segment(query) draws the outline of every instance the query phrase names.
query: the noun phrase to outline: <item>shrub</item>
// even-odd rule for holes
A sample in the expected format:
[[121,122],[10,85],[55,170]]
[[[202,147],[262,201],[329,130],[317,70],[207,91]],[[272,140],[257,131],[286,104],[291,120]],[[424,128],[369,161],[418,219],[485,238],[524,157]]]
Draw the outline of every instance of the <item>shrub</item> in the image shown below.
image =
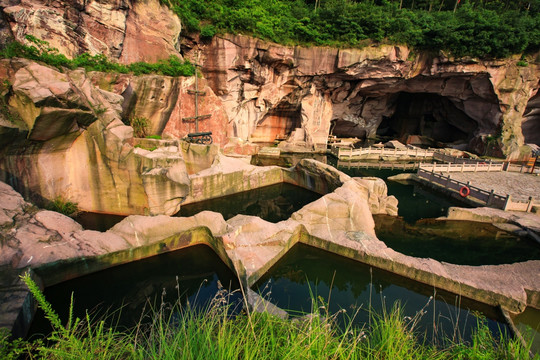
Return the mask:
[[46,205],[46,209],[58,212],[63,214],[67,216],[73,217],[77,215],[79,211],[77,203],[67,200],[60,196],[58,196]]
[[206,25],[201,28],[201,30],[200,35],[202,39],[207,40],[208,40],[214,37],[216,33],[216,28],[212,25]]
[[149,126],[149,122],[147,118],[143,117],[135,117],[131,119],[130,120],[130,126],[133,128],[135,137],[142,138],[146,136]]

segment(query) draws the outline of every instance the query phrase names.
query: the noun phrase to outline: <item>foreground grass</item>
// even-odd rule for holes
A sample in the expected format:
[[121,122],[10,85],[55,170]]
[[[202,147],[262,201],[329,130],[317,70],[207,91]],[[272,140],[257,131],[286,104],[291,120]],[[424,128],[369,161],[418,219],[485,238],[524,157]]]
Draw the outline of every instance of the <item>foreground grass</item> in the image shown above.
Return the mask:
[[32,342],[18,341],[9,343],[6,334],[0,336],[0,358],[95,359],[529,359],[529,353],[518,341],[510,339],[495,340],[486,325],[479,319],[479,326],[470,344],[450,343],[443,349],[419,342],[414,330],[415,321],[405,320],[399,306],[393,306],[392,310],[372,317],[371,325],[361,328],[352,326],[352,319],[343,327],[336,326],[336,317],[346,315],[342,313],[329,315],[316,306],[314,313],[292,321],[281,319],[265,313],[243,313],[232,317],[225,292],[220,292],[203,311],[186,306],[168,307],[164,304],[152,311],[152,321],[147,326],[141,323],[134,329],[128,332],[120,332],[106,326],[104,321],[94,321],[88,316],[84,319],[74,319],[71,311],[67,325],[62,324],[59,318],[38,288],[28,276],[23,277],[54,329],[46,343],[40,340]]

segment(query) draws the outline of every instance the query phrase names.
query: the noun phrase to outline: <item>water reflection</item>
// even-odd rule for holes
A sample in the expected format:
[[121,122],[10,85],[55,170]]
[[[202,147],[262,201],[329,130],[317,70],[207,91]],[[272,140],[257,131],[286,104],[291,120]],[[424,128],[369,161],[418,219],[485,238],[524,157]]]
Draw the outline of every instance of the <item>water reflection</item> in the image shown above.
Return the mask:
[[522,335],[526,340],[531,342],[531,350],[533,353],[540,354],[540,309],[536,309],[529,307],[522,313],[517,315],[513,318],[514,323]]
[[[115,311],[114,316],[110,320],[125,328],[133,327],[141,318],[145,309],[150,305],[159,307],[161,303],[173,304],[179,300],[183,305],[187,301],[196,306],[203,306],[218,293],[218,282],[228,289],[238,289],[237,279],[230,270],[208,246],[199,245],[112,268],[72,280],[45,289],[45,296],[62,318],[63,322],[67,321],[71,293],[75,299],[74,315],[82,319],[87,311],[94,317],[98,318]],[[38,334],[47,334],[51,329],[42,312],[38,312],[29,333]]]
[[399,218],[381,215],[374,216],[377,237],[394,250],[407,255],[424,258],[432,258],[436,260],[455,264],[468,265],[490,265],[507,264],[531,260],[540,260],[540,247],[532,240],[520,237],[499,229],[491,224],[465,221],[443,221],[431,219],[426,219],[410,224]]
[[289,218],[293,212],[297,211],[307,204],[312,202],[319,198],[319,194],[313,192],[300,187],[284,183],[274,185],[265,187],[224,197],[182,206],[180,212],[176,215],[185,217],[194,215],[202,211],[207,210],[213,211],[221,213],[226,220],[239,214],[257,216],[267,221],[275,223]]
[[[297,245],[266,274],[255,286],[273,303],[292,312],[310,312],[312,307],[311,298],[320,296],[329,302],[330,313],[335,313],[342,309],[346,309],[350,317],[358,310],[355,320],[358,325],[368,323],[370,307],[380,314],[383,308],[390,309],[395,302],[399,300],[403,307],[405,316],[414,317],[419,311],[425,311],[419,322],[418,331],[426,336],[428,340],[458,339],[459,338],[470,339],[471,332],[476,326],[476,320],[470,311],[480,311],[487,317],[488,326],[495,334],[499,334],[499,326],[505,327],[499,320],[496,309],[444,292],[381,270],[304,245]],[[434,296],[436,300],[430,300],[430,296]]]

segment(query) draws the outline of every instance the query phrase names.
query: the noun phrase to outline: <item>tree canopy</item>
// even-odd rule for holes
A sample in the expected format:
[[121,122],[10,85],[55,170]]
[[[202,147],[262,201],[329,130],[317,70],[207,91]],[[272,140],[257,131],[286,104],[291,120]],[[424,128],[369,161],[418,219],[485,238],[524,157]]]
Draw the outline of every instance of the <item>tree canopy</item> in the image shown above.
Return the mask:
[[209,38],[218,33],[243,33],[286,45],[299,44],[305,45],[361,47],[374,42],[404,44],[419,50],[437,51],[444,50],[458,57],[467,56],[486,58],[502,58],[514,54],[536,51],[540,48],[540,0],[347,0],[161,0],[180,16],[187,32],[201,32],[202,38]]

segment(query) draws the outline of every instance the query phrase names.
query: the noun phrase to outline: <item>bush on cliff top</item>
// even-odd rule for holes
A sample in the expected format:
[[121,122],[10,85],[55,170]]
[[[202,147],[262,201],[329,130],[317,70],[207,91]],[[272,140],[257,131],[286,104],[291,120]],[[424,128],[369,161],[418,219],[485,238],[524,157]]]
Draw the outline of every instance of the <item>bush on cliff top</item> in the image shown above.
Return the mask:
[[[208,23],[212,24],[218,33],[244,33],[286,45],[299,44],[310,45],[359,47],[373,42],[400,43],[421,50],[437,51],[445,50],[456,56],[495,57],[499,58],[527,51],[534,51],[540,49],[540,0],[529,1],[461,0],[457,6],[455,0],[311,0],[242,0],[238,1],[222,0],[207,1],[193,0],[160,0],[171,8],[182,19],[185,31],[192,32],[204,31],[204,36],[208,36]],[[201,29],[201,23],[207,24]]]
[[30,45],[25,45],[17,42],[13,42],[7,45],[4,49],[0,51],[0,58],[9,58],[20,57],[42,62],[60,69],[64,67],[71,69],[82,67],[89,71],[113,72],[124,73],[132,73],[137,75],[154,73],[169,76],[193,76],[195,73],[195,67],[188,61],[182,61],[177,57],[172,55],[166,60],[161,60],[156,63],[152,63],[138,62],[127,65],[125,65],[110,61],[104,54],[91,55],[85,52],[71,60],[64,55],[59,53],[58,49],[50,47],[48,42],[38,39],[28,34],[25,39],[29,41]]

